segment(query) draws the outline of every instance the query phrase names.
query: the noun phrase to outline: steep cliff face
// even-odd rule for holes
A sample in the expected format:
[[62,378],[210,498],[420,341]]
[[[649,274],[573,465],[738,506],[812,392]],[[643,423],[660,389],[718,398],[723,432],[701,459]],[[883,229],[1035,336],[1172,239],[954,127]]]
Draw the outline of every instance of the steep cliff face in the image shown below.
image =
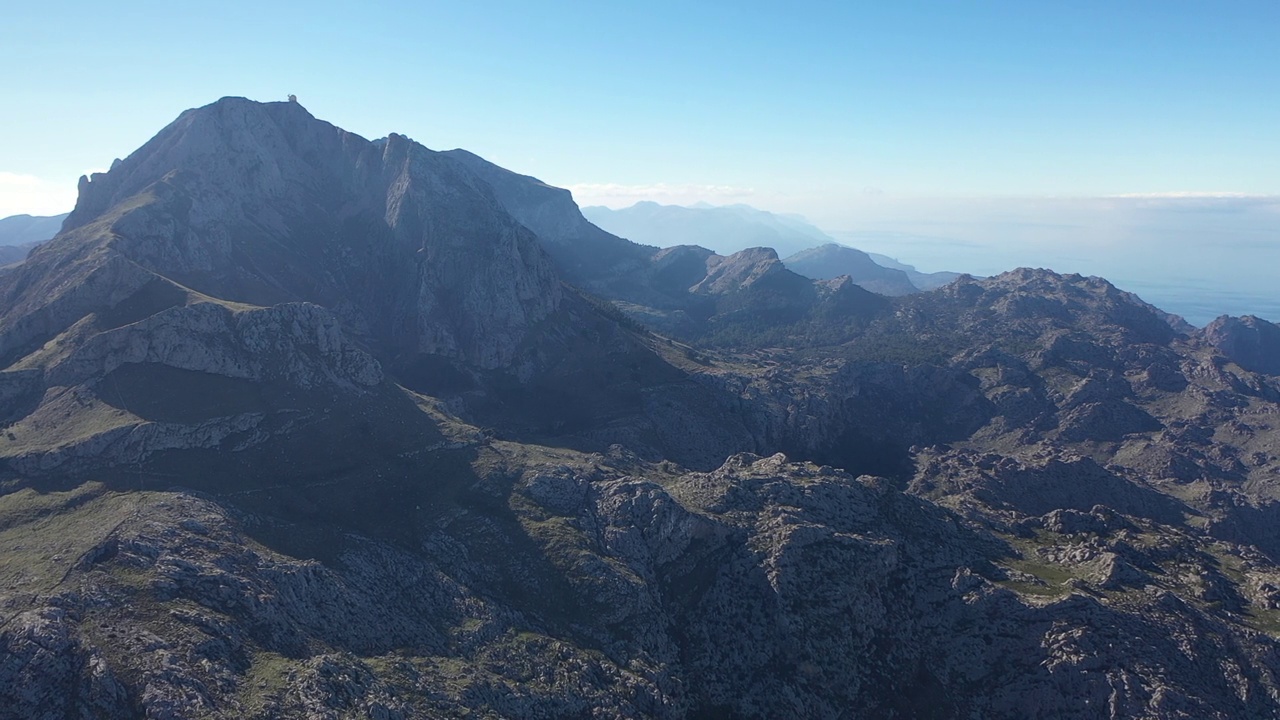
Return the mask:
[[[436,353],[488,368],[509,365],[529,331],[557,309],[561,293],[557,276],[533,234],[501,209],[486,184],[454,161],[396,135],[377,145],[315,119],[296,103],[261,104],[230,97],[205,108],[189,111],[111,171],[82,182],[81,197],[62,234],[5,284],[5,348],[44,341],[92,310],[127,302],[127,288],[143,287],[155,274],[194,292],[232,302],[259,305],[304,301],[331,307],[349,327],[386,352]],[[102,273],[112,296],[85,290]],[[24,317],[39,313],[46,321],[37,327],[18,328]]]

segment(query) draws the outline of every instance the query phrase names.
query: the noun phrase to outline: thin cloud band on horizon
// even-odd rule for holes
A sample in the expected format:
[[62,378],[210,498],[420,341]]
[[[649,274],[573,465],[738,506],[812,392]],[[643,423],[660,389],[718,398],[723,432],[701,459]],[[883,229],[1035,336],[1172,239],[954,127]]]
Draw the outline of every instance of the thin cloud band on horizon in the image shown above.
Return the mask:
[[1280,199],[1280,194],[1252,193],[1229,191],[1170,191],[1164,192],[1127,193],[1108,195],[1103,197],[1117,198],[1158,199],[1166,198],[1173,199],[1187,198],[1192,199],[1217,198],[1230,199]]
[[654,201],[663,201],[676,204],[747,199],[757,197],[758,193],[754,188],[725,185],[686,183],[656,183],[629,185],[618,183],[575,183],[564,185],[580,205],[628,205],[645,200]]
[[[1263,204],[1280,203],[1280,193],[1265,193],[1230,191],[1170,191],[1066,194],[1060,193],[1026,195],[999,193],[974,194],[958,193],[904,193],[875,188],[874,193],[866,189],[844,193],[850,198],[886,202],[931,200],[950,201],[1066,201],[1116,200],[1153,201],[1208,201],[1245,202]],[[780,197],[783,193],[761,191],[753,187],[711,184],[658,182],[643,184],[604,183],[572,183],[561,186],[571,191],[575,198],[590,198],[596,201],[610,200],[636,202],[644,200],[665,201],[676,204],[747,198]],[[792,198],[803,197],[803,193],[784,193]],[[832,193],[826,189],[821,195],[832,197]]]

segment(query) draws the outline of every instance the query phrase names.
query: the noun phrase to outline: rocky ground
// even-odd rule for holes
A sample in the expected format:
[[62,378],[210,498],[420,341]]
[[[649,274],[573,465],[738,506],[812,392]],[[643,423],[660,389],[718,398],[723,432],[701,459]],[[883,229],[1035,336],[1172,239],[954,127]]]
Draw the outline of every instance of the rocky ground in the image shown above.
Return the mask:
[[[711,473],[685,473],[617,458],[485,443],[473,449],[474,485],[458,488],[452,504],[415,509],[421,520],[411,539],[377,531],[323,538],[287,520],[234,510],[226,500],[183,491],[116,493],[91,484],[66,493],[15,492],[4,500],[7,587],[0,686],[13,716],[280,717],[413,717],[475,713],[500,717],[775,717],[781,714],[815,717],[1265,717],[1277,712],[1275,620],[1280,569],[1259,552],[1106,507],[1009,515],[1003,528],[964,521],[966,497],[958,514],[876,479],[774,457],[737,455]],[[1052,462],[1007,472],[1068,477],[1079,468]],[[912,491],[937,492],[920,479]]]

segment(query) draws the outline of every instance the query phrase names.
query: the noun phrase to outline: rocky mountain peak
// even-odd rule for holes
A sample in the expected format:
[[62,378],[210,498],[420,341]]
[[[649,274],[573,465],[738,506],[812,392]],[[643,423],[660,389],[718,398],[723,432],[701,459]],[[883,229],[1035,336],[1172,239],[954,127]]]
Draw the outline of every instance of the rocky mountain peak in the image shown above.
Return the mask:
[[1267,374],[1280,375],[1280,326],[1254,316],[1233,317],[1223,316],[1216,319],[1204,328],[1203,335],[1208,342],[1244,369]]
[[727,257],[712,254],[706,259],[707,276],[693,288],[694,292],[700,293],[723,294],[746,289],[769,277],[786,271],[775,250],[765,247],[744,249]]
[[[317,119],[296,102],[259,103],[240,98],[228,98],[184,113],[149,142],[107,172],[82,181],[80,198],[60,237],[38,252],[29,274],[50,281],[71,271],[82,278],[120,259],[204,295],[255,305],[310,301],[336,310],[350,329],[390,351],[442,354],[489,368],[510,363],[527,330],[556,310],[562,292],[554,268],[531,231],[506,211],[487,183],[457,161],[396,134],[376,144]],[[71,303],[82,310],[65,309],[66,321],[73,322],[100,297],[71,301],[84,293],[63,288],[51,297],[24,294],[7,308],[11,312]],[[73,255],[94,260],[70,266],[59,260]]]
[[359,138],[313,117],[298,103],[283,102],[261,103],[238,97],[227,97],[203,107],[187,110],[142,147],[114,165],[110,171],[81,178],[77,203],[63,230],[70,230],[85,224],[170,173],[195,172],[211,181],[235,183],[240,192],[275,194],[290,183],[305,179],[304,158],[327,165],[333,157],[333,150],[346,137]]
[[1060,273],[1045,269],[1019,268],[990,278],[978,279],[963,275],[938,291],[942,296],[982,310],[980,314],[988,321],[997,321],[1010,328],[1018,325],[1053,326],[1085,328],[1098,335],[1122,338],[1129,342],[1165,344],[1177,334],[1163,314],[1131,293],[1121,290],[1102,278]]

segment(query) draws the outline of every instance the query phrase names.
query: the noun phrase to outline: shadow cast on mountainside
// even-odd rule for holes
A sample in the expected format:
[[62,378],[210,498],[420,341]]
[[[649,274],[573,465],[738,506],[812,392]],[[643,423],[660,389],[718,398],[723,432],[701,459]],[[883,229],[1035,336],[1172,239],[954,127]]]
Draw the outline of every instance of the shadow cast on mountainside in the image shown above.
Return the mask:
[[22,458],[26,474],[21,484],[38,489],[73,485],[86,479],[99,480],[118,490],[190,488],[218,498],[259,492],[269,488],[325,483],[341,477],[411,468],[425,450],[451,445],[433,417],[418,406],[413,397],[389,383],[359,394],[330,387],[305,389],[278,384],[261,383],[158,365],[122,365],[93,387],[100,401],[144,422],[117,426],[85,439],[92,454],[74,445],[52,447],[39,456]]
[[159,363],[127,363],[121,365],[98,381],[96,394],[103,402],[147,421],[169,423],[196,423],[213,418],[265,411],[300,401],[299,394],[251,380],[177,368]]
[[605,452],[618,443],[653,461],[668,459],[694,469],[711,470],[733,453],[760,449],[740,416],[741,401],[724,390],[703,385],[629,339],[614,352],[597,362],[586,362],[567,353],[567,360],[527,379],[508,372],[480,372],[439,356],[421,355],[391,369],[399,383],[413,391],[441,398],[465,421],[486,429],[497,438],[585,452]]
[[808,461],[841,469],[855,476],[868,475],[883,477],[902,483],[909,478],[914,469],[910,445],[892,438],[869,435],[856,428],[846,428],[834,441],[815,448],[807,448],[794,441],[783,444],[781,451],[791,459]]
[[[598,635],[581,631],[592,615],[585,601],[571,586],[551,552],[558,546],[535,541],[512,506],[515,477],[501,470],[477,472],[478,448],[470,447],[427,454],[411,464],[390,462],[378,468],[366,468],[321,482],[300,483],[223,497],[220,501],[248,515],[243,529],[250,538],[288,557],[318,560],[347,582],[370,581],[375,586],[354,588],[350,591],[375,596],[378,605],[392,608],[412,623],[421,611],[419,593],[438,593],[440,589],[403,583],[391,576],[408,571],[430,583],[457,583],[465,592],[514,612],[519,626],[569,640],[579,647],[598,649]],[[439,654],[443,648],[415,646],[411,639],[374,628],[359,632],[328,631],[326,640],[336,647],[363,655],[381,655],[398,649]],[[415,621],[437,625],[443,637],[451,634],[450,622],[462,625],[476,618],[422,616]],[[365,539],[389,545],[394,550],[378,550]],[[385,564],[386,553],[402,559]]]
[[1273,501],[1257,505],[1234,504],[1224,508],[1225,514],[1224,518],[1212,520],[1206,528],[1211,536],[1228,541],[1252,545],[1268,555],[1273,561],[1280,562],[1280,502]]

